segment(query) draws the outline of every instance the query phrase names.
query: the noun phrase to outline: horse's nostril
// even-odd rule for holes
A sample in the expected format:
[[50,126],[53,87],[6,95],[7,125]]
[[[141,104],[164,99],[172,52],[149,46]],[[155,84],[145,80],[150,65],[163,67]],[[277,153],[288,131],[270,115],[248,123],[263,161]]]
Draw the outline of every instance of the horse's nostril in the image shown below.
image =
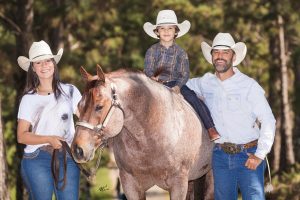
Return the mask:
[[75,154],[78,159],[82,159],[83,157],[83,152],[82,148],[76,145],[75,144],[74,150],[75,148]]

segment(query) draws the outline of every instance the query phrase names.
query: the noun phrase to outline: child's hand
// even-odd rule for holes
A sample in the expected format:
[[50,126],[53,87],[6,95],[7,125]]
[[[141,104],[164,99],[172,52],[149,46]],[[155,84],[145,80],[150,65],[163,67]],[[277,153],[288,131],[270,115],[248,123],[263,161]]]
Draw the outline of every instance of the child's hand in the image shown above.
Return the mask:
[[157,82],[159,81],[158,78],[159,77],[152,76],[151,79]]
[[177,94],[181,93],[180,92],[180,87],[178,86],[174,86],[172,89],[172,91],[176,93]]

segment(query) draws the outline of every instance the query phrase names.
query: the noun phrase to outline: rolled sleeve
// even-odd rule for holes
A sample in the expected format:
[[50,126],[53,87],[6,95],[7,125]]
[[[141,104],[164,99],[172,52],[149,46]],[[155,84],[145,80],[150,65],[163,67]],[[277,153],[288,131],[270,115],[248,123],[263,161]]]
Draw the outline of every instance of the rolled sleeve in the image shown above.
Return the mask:
[[264,95],[264,91],[259,84],[255,82],[252,86],[249,95],[250,101],[252,102],[254,115],[256,116],[258,121],[261,123],[260,134],[258,141],[258,146],[255,155],[261,159],[264,159],[271,149],[275,138],[276,121],[267,100]]

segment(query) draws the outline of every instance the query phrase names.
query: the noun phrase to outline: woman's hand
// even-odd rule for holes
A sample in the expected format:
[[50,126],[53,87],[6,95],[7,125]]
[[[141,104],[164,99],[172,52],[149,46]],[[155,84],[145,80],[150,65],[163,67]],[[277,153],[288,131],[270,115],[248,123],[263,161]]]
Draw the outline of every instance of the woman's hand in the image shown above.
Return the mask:
[[59,149],[63,146],[62,145],[61,141],[65,141],[63,140],[65,139],[59,136],[47,136],[49,137],[49,141],[48,141],[53,148],[55,149]]

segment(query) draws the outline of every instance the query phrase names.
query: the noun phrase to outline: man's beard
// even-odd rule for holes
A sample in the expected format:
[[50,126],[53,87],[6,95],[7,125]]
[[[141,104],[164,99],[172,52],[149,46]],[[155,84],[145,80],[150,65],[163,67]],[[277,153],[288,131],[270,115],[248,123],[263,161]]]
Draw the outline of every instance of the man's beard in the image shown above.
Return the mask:
[[[213,62],[214,69],[215,67],[216,72],[220,73],[224,73],[228,71],[232,66],[232,58],[231,60],[227,62],[226,60],[222,59],[218,59]],[[218,61],[221,60],[225,62],[225,64],[217,64],[217,60]]]

